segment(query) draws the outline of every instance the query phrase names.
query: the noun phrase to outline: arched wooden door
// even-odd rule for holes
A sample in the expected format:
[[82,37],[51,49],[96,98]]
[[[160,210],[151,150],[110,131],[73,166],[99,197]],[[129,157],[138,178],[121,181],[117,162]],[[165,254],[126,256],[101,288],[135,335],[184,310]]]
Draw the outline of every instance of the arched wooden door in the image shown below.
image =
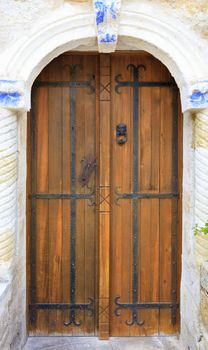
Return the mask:
[[182,120],[179,105],[179,93],[174,81],[167,69],[157,60],[148,53],[103,55],[93,54],[69,54],[62,55],[50,63],[37,78],[33,86],[31,111],[28,124],[28,315],[29,331],[31,335],[98,335],[102,338],[113,336],[127,336],[173,334],[179,330],[179,310],[181,231]]

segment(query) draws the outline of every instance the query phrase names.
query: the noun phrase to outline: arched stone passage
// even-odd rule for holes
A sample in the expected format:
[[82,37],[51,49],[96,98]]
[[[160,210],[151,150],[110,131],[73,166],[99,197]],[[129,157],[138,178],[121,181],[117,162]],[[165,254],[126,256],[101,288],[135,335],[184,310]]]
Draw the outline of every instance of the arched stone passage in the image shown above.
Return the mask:
[[[61,53],[71,50],[97,50],[93,11],[85,7],[73,5],[70,9],[61,8],[54,12],[52,16],[39,23],[23,38],[1,55],[0,60],[0,92],[3,92],[0,99],[0,106],[8,110],[1,110],[1,123],[6,126],[9,120],[13,120],[7,134],[12,145],[17,145],[18,135],[18,151],[13,155],[15,167],[11,169],[11,161],[5,169],[0,179],[8,178],[11,171],[15,176],[13,183],[14,188],[10,211],[8,211],[8,220],[15,217],[12,234],[8,243],[0,239],[0,252],[6,244],[17,254],[9,254],[9,259],[5,264],[5,259],[0,257],[2,286],[2,302],[1,315],[5,322],[0,330],[2,345],[9,344],[16,335],[20,334],[20,343],[25,341],[26,328],[25,323],[25,311],[20,318],[20,310],[25,310],[25,248],[25,220],[25,185],[26,181],[25,166],[26,151],[25,146],[26,112],[30,107],[30,96],[32,83],[46,64]],[[208,110],[201,111],[208,106],[206,94],[208,89],[207,85],[208,75],[206,58],[194,34],[192,35],[184,25],[171,18],[165,18],[163,13],[156,6],[144,7],[132,2],[124,2],[121,9],[118,34],[119,38],[117,49],[140,50],[146,50],[162,61],[168,68],[174,77],[180,89],[182,105],[184,113],[184,156],[183,233],[182,291],[181,295],[182,313],[181,337],[188,347],[191,343],[196,344],[201,332],[199,321],[199,274],[195,266],[192,226],[195,221],[194,208],[197,216],[199,211],[199,194],[203,189],[203,181],[198,181],[198,174],[206,174],[207,164],[207,158],[204,154],[207,150],[207,144],[196,143],[196,163],[194,163],[195,152],[193,146],[193,128],[194,124],[190,117],[193,112],[197,115],[196,121],[195,140],[203,125],[207,123]],[[11,147],[5,148],[4,141],[0,151],[0,157],[10,157]],[[8,204],[8,196],[2,196],[0,200],[1,207],[5,209]],[[208,209],[208,199],[204,198],[203,202],[204,220]],[[6,282],[2,279],[5,269],[8,276]],[[193,312],[191,318],[189,305],[193,304]],[[203,155],[204,166],[200,160],[200,151]],[[18,134],[14,129],[18,119]],[[5,188],[6,193],[10,188],[9,181]],[[4,217],[4,209],[0,214],[0,218]],[[197,192],[195,201],[195,178]],[[16,248],[11,244],[16,240]],[[6,313],[9,304],[9,317]],[[19,168],[15,162],[18,157]],[[14,320],[12,325],[8,317]],[[204,221],[200,214],[200,222]]]

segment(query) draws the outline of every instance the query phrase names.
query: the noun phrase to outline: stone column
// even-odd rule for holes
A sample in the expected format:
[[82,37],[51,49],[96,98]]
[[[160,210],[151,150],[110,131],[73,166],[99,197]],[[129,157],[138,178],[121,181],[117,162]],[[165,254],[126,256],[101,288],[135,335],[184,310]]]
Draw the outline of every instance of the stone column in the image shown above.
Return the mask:
[[202,257],[203,245],[199,244],[201,238],[194,237],[193,226],[196,222],[200,226],[204,225],[208,217],[208,108],[208,102],[207,97],[208,85],[206,81],[194,83],[191,87],[191,95],[183,102],[188,105],[183,109],[187,112],[184,115],[184,139],[183,172],[184,179],[183,186],[183,246],[182,269],[181,294],[181,336],[182,348],[207,349],[208,345],[206,341],[206,332],[204,332],[201,321],[200,311],[201,307],[201,296],[200,287],[201,283],[200,276],[200,268],[206,256]]
[[17,212],[16,208],[17,198],[17,117],[14,112],[1,108],[0,111],[0,282],[3,282],[9,278],[8,273],[8,269],[12,262],[14,256],[15,246],[15,236]]
[[195,222],[199,224],[199,225],[203,225],[208,219],[208,108],[203,110],[196,112],[195,123],[195,138],[194,142],[195,150]]
[[[20,268],[22,257],[18,254],[17,245],[19,231],[18,224],[18,152],[18,115],[19,111],[25,110],[25,92],[24,83],[20,81],[0,80],[0,349],[21,349],[26,337],[25,316],[25,306],[26,302],[25,285],[25,272]],[[24,248],[24,241],[22,245]]]

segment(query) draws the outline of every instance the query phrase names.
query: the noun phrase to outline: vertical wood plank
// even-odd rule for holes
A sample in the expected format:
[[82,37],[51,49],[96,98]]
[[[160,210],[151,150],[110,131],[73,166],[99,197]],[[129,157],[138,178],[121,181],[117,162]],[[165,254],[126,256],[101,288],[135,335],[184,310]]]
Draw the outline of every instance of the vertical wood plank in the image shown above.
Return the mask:
[[[63,171],[62,156],[62,89],[50,87],[49,90],[49,166],[49,193],[62,193],[62,175]],[[48,298],[50,303],[60,303],[62,296],[61,270],[62,252],[62,200],[51,199],[49,202],[49,239],[48,243],[49,247],[49,294]],[[62,312],[59,310],[49,310],[49,333],[56,334],[61,332],[62,325],[61,318]],[[49,71],[49,77],[50,81],[61,81],[61,76],[60,61],[57,59],[50,64]]]
[[[173,127],[172,129],[173,121],[172,98],[172,88],[167,89],[161,89],[161,113],[160,146],[160,192],[172,192],[173,190],[172,183],[173,175]],[[164,200],[160,200],[160,268],[159,273],[160,279],[159,283],[160,297],[160,302],[172,301],[171,287],[172,285],[172,244],[172,236],[171,238],[172,230],[172,207],[174,199],[166,199]],[[171,310],[169,309],[160,310],[159,327],[159,334],[171,334],[176,333],[176,327],[172,325],[171,318]],[[164,80],[170,79],[170,75],[166,68],[162,66],[161,69],[161,79]]]
[[[45,277],[48,273],[49,264],[48,257],[48,201],[38,200],[36,202],[36,217],[37,219],[36,230],[36,282],[38,287],[37,290],[37,302],[47,302],[48,290],[48,281]],[[48,155],[49,151],[48,146],[48,89],[41,88],[38,92],[38,108],[36,116],[37,140],[37,183],[36,192],[48,192]],[[37,321],[36,328],[39,334],[48,334],[48,310],[38,310],[37,315]],[[48,69],[46,69],[41,75],[41,79],[48,79]]]
[[[131,311],[123,309],[119,318],[115,314],[116,305],[115,298],[120,297],[119,301],[123,303],[128,303],[132,301],[132,213],[131,200],[121,200],[116,204],[116,192],[131,192],[133,187],[132,180],[132,161],[133,139],[132,101],[133,95],[131,89],[127,88],[121,88],[120,93],[116,92],[115,88],[117,84],[116,80],[116,76],[121,74],[124,81],[129,81],[131,78],[131,72],[126,68],[131,61],[131,57],[126,56],[117,57],[116,55],[112,57],[112,112],[111,135],[112,142],[111,147],[111,156],[112,162],[111,169],[112,173],[111,178],[111,191],[112,195],[111,206],[111,259],[111,313],[110,311],[111,319],[110,326],[111,336],[128,336],[131,328],[126,325],[125,321],[131,319]],[[127,142],[121,146],[116,142],[116,126],[120,123],[124,123],[127,127]]]
[[110,78],[110,55],[100,55],[100,185],[99,208],[99,282],[99,292],[98,311],[99,333],[99,339],[109,339],[109,274],[109,252],[110,222],[110,208],[109,204],[110,186],[110,95],[111,91]]

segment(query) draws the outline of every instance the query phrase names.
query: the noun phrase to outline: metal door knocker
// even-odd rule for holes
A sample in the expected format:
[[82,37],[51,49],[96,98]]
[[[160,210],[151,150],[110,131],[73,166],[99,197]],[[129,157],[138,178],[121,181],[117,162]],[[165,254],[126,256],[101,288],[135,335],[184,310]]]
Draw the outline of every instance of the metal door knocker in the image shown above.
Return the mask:
[[127,126],[125,124],[121,123],[116,126],[116,140],[117,144],[122,145],[126,143],[127,141]]

